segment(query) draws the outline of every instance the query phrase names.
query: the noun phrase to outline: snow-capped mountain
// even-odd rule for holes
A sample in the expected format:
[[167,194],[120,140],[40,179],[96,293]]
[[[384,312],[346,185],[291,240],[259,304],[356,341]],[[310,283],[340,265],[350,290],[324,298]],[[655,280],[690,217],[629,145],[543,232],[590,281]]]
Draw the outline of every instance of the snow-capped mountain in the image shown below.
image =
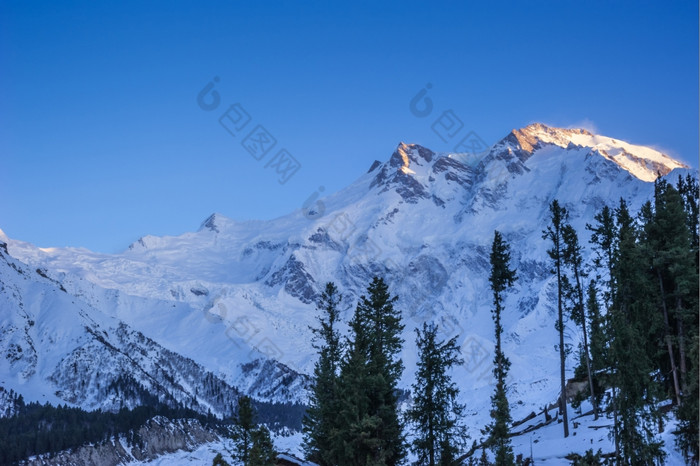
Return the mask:
[[[275,220],[237,222],[216,213],[204,221],[198,231],[174,237],[144,236],[121,254],[108,255],[75,248],[42,248],[0,235],[0,386],[23,394],[25,399],[56,402],[111,409],[134,404],[145,396],[172,397],[204,412],[224,413],[238,390],[264,401],[303,401],[305,378],[312,370],[314,357],[309,326],[315,323],[315,301],[327,281],[334,281],[344,294],[345,318],[349,320],[356,301],[374,275],[384,276],[398,300],[406,324],[403,386],[410,387],[416,360],[413,329],[425,321],[437,321],[447,338],[458,334],[466,364],[454,372],[470,415],[467,422],[475,439],[488,420],[492,378],[493,329],[488,282],[490,246],[495,228],[510,242],[519,279],[506,300],[504,350],[511,361],[510,394],[515,420],[554,401],[558,395],[558,354],[555,350],[555,290],[542,236],[550,201],[556,198],[567,208],[585,246],[589,237],[584,227],[604,204],[614,205],[623,196],[635,210],[651,196],[656,176],[674,177],[689,167],[655,150],[576,129],[561,129],[535,124],[510,132],[484,155],[437,153],[418,145],[401,143],[386,162],[376,162],[352,186]],[[572,326],[567,331],[571,345],[578,344],[578,330]],[[139,390],[116,390],[120,380]]]

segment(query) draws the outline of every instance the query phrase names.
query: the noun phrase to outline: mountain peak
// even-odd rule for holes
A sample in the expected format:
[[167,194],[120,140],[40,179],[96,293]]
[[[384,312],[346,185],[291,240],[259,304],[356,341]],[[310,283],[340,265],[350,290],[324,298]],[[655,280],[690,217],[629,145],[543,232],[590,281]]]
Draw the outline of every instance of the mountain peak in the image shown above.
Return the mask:
[[[370,184],[370,188],[381,186],[382,191],[394,188],[407,202],[414,202],[418,199],[427,196],[424,186],[418,179],[428,171],[436,155],[433,151],[417,144],[408,144],[400,142],[388,162],[383,165]],[[371,172],[377,167],[373,165],[369,172]]]
[[531,153],[538,142],[549,143],[553,143],[565,147],[571,142],[574,137],[579,135],[590,136],[595,136],[586,129],[567,129],[551,127],[541,123],[534,123],[520,129],[513,129],[507,137],[517,142],[523,150]]
[[404,173],[407,174],[413,171],[409,168],[412,162],[421,166],[423,161],[428,162],[432,162],[435,153],[428,149],[418,144],[407,144],[403,142],[399,142],[397,148],[390,158],[389,165],[397,168]]
[[210,230],[219,234],[220,230],[222,217],[221,214],[213,213],[206,219],[202,223],[200,227],[200,231],[206,229]]
[[655,149],[592,133],[584,129],[570,129],[551,127],[541,123],[534,123],[520,129],[514,129],[500,143],[511,146],[524,155],[521,159],[527,159],[539,148],[544,145],[556,145],[563,148],[576,147],[586,148],[613,162],[637,178],[652,183],[659,175],[664,176],[676,168],[688,168],[688,166]]

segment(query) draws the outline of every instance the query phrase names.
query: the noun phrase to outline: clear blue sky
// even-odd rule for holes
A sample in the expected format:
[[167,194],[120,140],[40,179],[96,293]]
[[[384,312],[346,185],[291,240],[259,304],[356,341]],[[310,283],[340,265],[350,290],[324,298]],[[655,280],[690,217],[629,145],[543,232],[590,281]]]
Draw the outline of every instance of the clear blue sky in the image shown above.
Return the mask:
[[[0,3],[0,227],[11,237],[44,246],[81,246],[116,253],[144,234],[178,234],[196,229],[209,213],[219,212],[236,220],[273,218],[296,209],[322,185],[326,195],[344,187],[366,171],[374,159],[386,160],[399,141],[417,142],[437,150],[452,150],[429,128],[434,117],[449,109],[490,145],[515,128],[537,121],[559,126],[592,125],[604,135],[661,148],[697,168],[698,160],[698,2],[667,2],[371,2],[33,2],[7,1]],[[254,159],[240,142],[258,124],[278,141],[261,162]],[[286,149],[302,166],[284,185],[267,164],[279,149]],[[251,119],[234,137],[219,124],[219,117],[236,102]],[[435,109],[430,117],[418,118],[409,111],[409,102],[428,82]],[[197,95],[216,75],[220,106],[207,112],[197,105]]]

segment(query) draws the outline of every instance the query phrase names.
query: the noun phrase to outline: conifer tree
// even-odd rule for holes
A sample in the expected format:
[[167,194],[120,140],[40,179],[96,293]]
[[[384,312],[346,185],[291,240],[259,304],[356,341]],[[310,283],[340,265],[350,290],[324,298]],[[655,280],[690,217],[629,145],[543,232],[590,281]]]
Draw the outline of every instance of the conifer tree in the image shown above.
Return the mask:
[[[612,299],[616,286],[614,279],[613,267],[618,236],[615,214],[612,208],[606,205],[594,217],[596,224],[587,224],[586,228],[591,231],[590,242],[594,245],[595,257],[594,262],[598,270],[598,277],[604,283],[603,298],[606,313],[602,321],[602,333],[606,336],[604,345],[596,346],[604,354],[604,358],[597,367],[608,374],[612,387],[613,431],[616,455],[619,456],[619,440],[617,433],[619,429],[617,407],[617,390],[611,378],[614,370],[608,356],[610,332],[606,329],[610,327]],[[601,271],[605,274],[602,278]]]
[[340,403],[336,440],[333,444],[333,452],[339,464],[365,464],[393,466],[400,463],[405,456],[405,443],[398,412],[398,396],[397,385],[403,369],[403,362],[398,358],[403,342],[400,335],[404,327],[401,323],[400,314],[393,306],[397,299],[389,294],[388,287],[382,278],[375,277],[367,289],[368,295],[361,297],[350,325],[350,337],[347,344],[348,350],[341,366],[340,383]]
[[247,466],[250,459],[250,450],[252,446],[252,436],[256,427],[254,409],[250,397],[246,396],[241,396],[238,400],[238,411],[234,420],[232,435],[236,449],[233,455],[234,460],[242,463]]
[[[605,331],[605,321],[598,302],[598,294],[595,280],[591,280],[588,285],[586,306],[590,320],[590,354],[592,365],[596,371],[607,366],[607,339]],[[598,377],[594,373],[594,384]],[[601,395],[597,393],[599,399]]]
[[[235,446],[235,450],[232,456],[235,462],[244,466],[272,466],[277,456],[269,431],[264,425],[258,425],[255,421],[256,414],[250,397],[246,396],[241,396],[238,400],[238,411],[234,420],[234,424],[232,432],[232,437]],[[224,460],[217,455],[216,459]]]
[[679,362],[680,384],[683,393],[687,392],[687,381],[688,346],[691,335],[697,335],[698,297],[698,270],[696,262],[697,251],[693,243],[693,233],[688,229],[686,204],[680,192],[667,182],[660,179],[657,184],[653,219],[647,230],[653,250],[652,266],[655,270],[659,279],[661,298],[665,298],[670,318],[668,333],[675,336],[672,341],[677,349]]
[[593,371],[590,357],[587,326],[586,309],[584,303],[584,293],[582,280],[586,275],[583,269],[583,260],[577,232],[568,222],[563,228],[562,234],[565,246],[563,253],[563,260],[570,268],[572,272],[574,281],[570,290],[572,305],[572,319],[576,323],[581,326],[583,337],[583,350],[585,361],[589,386],[589,390],[594,412],[594,419],[598,419],[598,408],[595,393],[593,379]]
[[[689,379],[689,368],[697,364],[697,353],[693,354],[694,342],[698,334],[698,282],[697,251],[693,234],[689,228],[696,228],[690,221],[689,213],[697,212],[697,206],[692,207],[692,193],[681,194],[680,190],[689,190],[680,181],[678,190],[661,178],[655,182],[655,193],[653,205],[649,203],[643,211],[644,229],[641,243],[657,285],[663,331],[659,333],[659,340],[664,342],[666,353],[657,363],[663,374],[672,374],[667,384],[672,385],[679,419],[686,419],[687,411],[683,405],[689,402],[697,413],[698,400],[697,391],[693,392],[696,381]],[[682,421],[680,432],[692,433],[686,429],[690,424]],[[691,418],[697,432],[697,414]]]
[[277,453],[275,449],[268,429],[264,425],[260,425],[255,429],[253,431],[251,437],[252,442],[249,461],[245,466],[274,466],[277,457]]
[[605,271],[608,279],[603,281],[606,286],[603,295],[606,309],[609,309],[611,302],[611,293],[614,287],[612,268],[616,237],[617,234],[613,210],[606,205],[594,217],[597,223],[595,225],[587,224],[586,228],[592,232],[590,241],[594,246],[594,251],[596,252],[595,263],[596,267]]
[[337,418],[339,406],[339,368],[342,352],[341,336],[338,329],[339,317],[339,306],[341,298],[336,286],[329,282],[326,286],[320,300],[318,308],[321,314],[318,318],[319,327],[311,329],[315,336],[314,347],[320,354],[314,368],[314,375],[310,392],[309,406],[303,419],[304,441],[304,449],[308,460],[323,466],[336,464],[333,454],[333,444],[337,429]]
[[558,347],[560,356],[560,384],[561,388],[560,401],[560,409],[563,419],[564,437],[568,437],[569,433],[568,418],[566,399],[566,359],[566,350],[564,342],[564,304],[563,300],[568,284],[563,268],[564,262],[564,254],[565,244],[563,238],[563,229],[568,217],[568,213],[566,209],[560,206],[558,200],[554,199],[551,203],[549,208],[550,212],[550,222],[543,234],[543,238],[551,241],[552,247],[547,251],[549,256],[554,263],[554,268],[552,272],[557,278],[557,302],[558,316],[556,327],[559,334],[559,343]]
[[510,366],[510,362],[503,352],[501,339],[503,331],[501,320],[503,308],[504,294],[513,284],[516,279],[516,272],[510,268],[510,249],[499,231],[495,231],[490,257],[491,269],[489,280],[493,296],[493,302],[492,315],[494,320],[496,344],[494,359],[494,376],[496,380],[495,391],[491,398],[492,406],[490,413],[493,421],[484,431],[489,435],[487,442],[495,456],[496,464],[507,466],[515,464],[512,448],[508,434],[510,424],[512,420],[507,395],[506,377]]
[[688,230],[691,235],[691,242],[692,250],[695,252],[696,266],[699,259],[697,255],[699,244],[699,238],[700,206],[699,202],[700,198],[700,187],[697,179],[688,174],[684,178],[679,175],[677,186],[677,190],[682,197],[687,219],[686,221]]
[[622,464],[652,464],[663,459],[662,442],[655,436],[655,430],[660,419],[658,408],[659,392],[658,373],[650,356],[649,343],[653,330],[648,319],[655,314],[653,294],[656,289],[649,279],[647,264],[638,243],[639,231],[624,200],[620,200],[620,206],[615,210],[617,237],[612,270],[614,286],[609,317],[610,363],[613,369],[612,384],[618,390],[615,401],[616,417],[613,428],[616,441],[618,460]]
[[490,466],[491,464],[488,459],[486,452],[486,449],[482,449],[482,454],[479,459],[478,464],[478,466]]
[[[685,359],[687,366],[686,370],[682,404],[677,411],[679,422],[677,442],[686,457],[689,464],[697,464],[700,457],[700,435],[698,431],[700,424],[700,402],[699,371],[700,357],[699,353],[700,341],[700,333],[698,327],[698,292],[691,288],[683,298],[687,311],[683,313],[684,317],[687,355]],[[688,173],[685,178],[679,177],[677,189],[683,200],[687,219],[686,223],[691,239],[691,246],[689,256],[695,259],[694,273],[698,273],[698,265],[700,258],[698,248],[699,199],[700,191],[697,180]],[[699,280],[695,279],[693,283],[697,286]]]
[[413,405],[406,413],[408,421],[412,424],[415,437],[412,443],[412,451],[417,455],[417,465],[423,466],[450,465],[454,464],[466,438],[465,427],[459,422],[465,407],[457,402],[459,390],[448,373],[453,366],[463,364],[455,337],[446,342],[437,340],[438,328],[435,324],[424,323],[422,330],[416,328],[416,345],[419,353],[419,357],[416,380],[412,386],[413,398]]

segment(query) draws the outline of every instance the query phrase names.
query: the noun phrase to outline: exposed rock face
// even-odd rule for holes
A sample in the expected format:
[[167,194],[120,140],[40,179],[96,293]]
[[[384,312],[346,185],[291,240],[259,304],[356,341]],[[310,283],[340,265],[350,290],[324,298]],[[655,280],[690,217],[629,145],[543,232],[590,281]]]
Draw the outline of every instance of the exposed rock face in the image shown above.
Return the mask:
[[429,197],[426,189],[424,185],[412,175],[415,173],[414,169],[425,165],[431,162],[436,154],[428,149],[416,144],[410,144],[400,143],[387,164],[382,167],[381,171],[377,174],[372,182],[371,187],[381,186],[383,192],[393,189],[407,202],[414,204],[420,199]]
[[219,436],[201,425],[198,420],[186,419],[172,421],[160,416],[156,416],[148,421],[138,431],[138,436],[141,440],[140,445],[128,445],[124,437],[116,439],[111,439],[103,444],[84,446],[73,451],[69,450],[57,454],[52,457],[43,455],[30,459],[25,463],[29,466],[59,465],[82,466],[114,466],[135,461],[145,461],[152,460],[161,455],[179,450],[192,451],[201,444],[219,440]]
[[265,283],[269,286],[275,286],[283,284],[286,292],[290,295],[296,297],[303,302],[309,304],[315,302],[317,294],[314,286],[315,282],[313,278],[305,269],[303,262],[300,261],[292,254],[282,268],[273,273],[269,280]]

